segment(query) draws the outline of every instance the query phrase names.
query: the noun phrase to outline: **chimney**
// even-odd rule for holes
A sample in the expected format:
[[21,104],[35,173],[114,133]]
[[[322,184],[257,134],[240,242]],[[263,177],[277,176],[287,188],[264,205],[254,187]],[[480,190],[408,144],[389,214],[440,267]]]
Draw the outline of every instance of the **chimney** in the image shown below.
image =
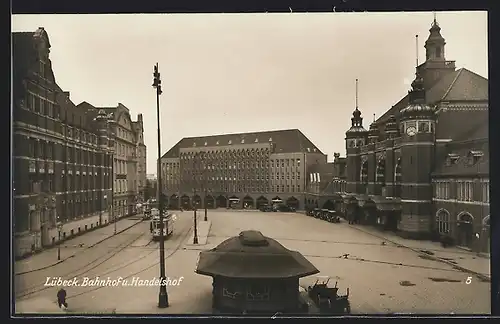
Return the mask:
[[143,117],[142,114],[138,114],[138,122],[142,122],[143,121]]
[[67,91],[62,92],[65,94],[68,99],[70,99],[70,93],[71,92]]

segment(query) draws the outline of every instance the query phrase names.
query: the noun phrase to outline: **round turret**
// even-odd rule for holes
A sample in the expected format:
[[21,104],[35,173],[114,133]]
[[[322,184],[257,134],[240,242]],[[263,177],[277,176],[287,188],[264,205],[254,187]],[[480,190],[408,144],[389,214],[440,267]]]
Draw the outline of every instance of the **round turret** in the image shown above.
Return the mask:
[[406,107],[400,111],[401,119],[419,119],[423,117],[431,117],[434,115],[435,109],[432,107],[424,103],[412,103],[414,104],[410,104]]

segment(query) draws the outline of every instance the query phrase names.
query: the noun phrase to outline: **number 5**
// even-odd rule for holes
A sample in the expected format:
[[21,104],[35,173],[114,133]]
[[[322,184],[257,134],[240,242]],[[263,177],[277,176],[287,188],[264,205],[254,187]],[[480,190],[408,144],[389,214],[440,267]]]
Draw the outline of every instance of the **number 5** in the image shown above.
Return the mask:
[[472,277],[467,277],[466,282],[464,282],[468,285],[471,284],[472,280]]

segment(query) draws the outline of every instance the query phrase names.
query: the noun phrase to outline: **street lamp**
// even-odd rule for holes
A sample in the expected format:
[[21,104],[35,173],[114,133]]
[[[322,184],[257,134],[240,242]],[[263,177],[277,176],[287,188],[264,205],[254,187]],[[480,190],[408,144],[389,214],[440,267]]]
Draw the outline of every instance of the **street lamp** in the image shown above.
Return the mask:
[[203,178],[204,196],[204,221],[208,221],[207,216],[207,162],[206,164],[207,160],[205,159],[205,155],[203,152],[202,158]]
[[[61,239],[62,223],[58,220],[57,224],[58,234],[58,243],[57,256],[57,260],[60,261],[61,259],[61,251],[60,247],[61,243]],[[59,219],[59,216],[57,216],[57,219]]]
[[160,96],[162,92],[161,87],[161,82],[158,63],[154,66],[153,81],[153,86],[156,90],[157,112],[157,148],[158,152],[157,169],[157,198],[159,210],[160,238],[159,250],[160,248],[160,282],[161,282],[159,294],[158,307],[161,308],[165,308],[169,306],[168,295],[165,283],[166,282],[165,267],[165,257],[164,234],[163,230],[164,226],[163,217],[163,209],[161,195],[160,197],[161,191],[161,146],[160,123]]
[[198,201],[194,199],[196,197],[197,193],[196,189],[197,185],[197,180],[198,180],[197,176],[197,172],[198,162],[199,153],[197,153],[194,157],[193,164],[193,207],[194,215],[193,213],[194,219],[194,229],[193,240],[193,244],[198,244],[197,220],[197,205]]
[[[197,223],[197,201],[194,201],[193,207],[194,213],[194,229],[193,244],[198,244],[198,240]],[[196,190],[197,189],[193,188],[194,195],[196,198]]]

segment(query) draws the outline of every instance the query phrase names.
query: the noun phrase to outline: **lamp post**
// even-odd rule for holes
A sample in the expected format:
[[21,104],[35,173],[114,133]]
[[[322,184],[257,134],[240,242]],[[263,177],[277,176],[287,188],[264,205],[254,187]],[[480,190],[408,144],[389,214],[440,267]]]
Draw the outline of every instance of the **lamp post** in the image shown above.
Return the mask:
[[[156,89],[157,113],[157,148],[158,152],[157,169],[157,199],[159,207],[160,238],[159,236],[160,242],[159,246],[160,252],[160,282],[162,283],[166,282],[165,267],[165,257],[164,234],[163,230],[164,226],[163,219],[163,209],[161,195],[160,197],[161,191],[161,146],[160,123],[160,96],[162,92],[161,87],[161,82],[158,63],[154,67],[154,72],[153,76],[154,78],[152,86]],[[159,308],[165,308],[169,306],[168,295],[166,285],[162,284],[160,286],[158,305]]]
[[[197,201],[193,201],[193,209],[194,215],[193,213],[194,221],[193,245],[194,244],[198,244],[197,220]],[[196,168],[198,163],[197,164],[197,159],[199,155],[200,154],[196,154],[194,158],[193,177],[194,177],[193,186],[193,198],[197,197],[196,196],[197,176],[197,172]]]
[[202,156],[203,179],[204,199],[204,221],[208,221],[207,214],[207,165],[204,153]]
[[58,243],[57,256],[57,260],[60,261],[61,259],[61,248],[60,250],[61,239],[62,223],[58,221],[57,223],[58,235]]

